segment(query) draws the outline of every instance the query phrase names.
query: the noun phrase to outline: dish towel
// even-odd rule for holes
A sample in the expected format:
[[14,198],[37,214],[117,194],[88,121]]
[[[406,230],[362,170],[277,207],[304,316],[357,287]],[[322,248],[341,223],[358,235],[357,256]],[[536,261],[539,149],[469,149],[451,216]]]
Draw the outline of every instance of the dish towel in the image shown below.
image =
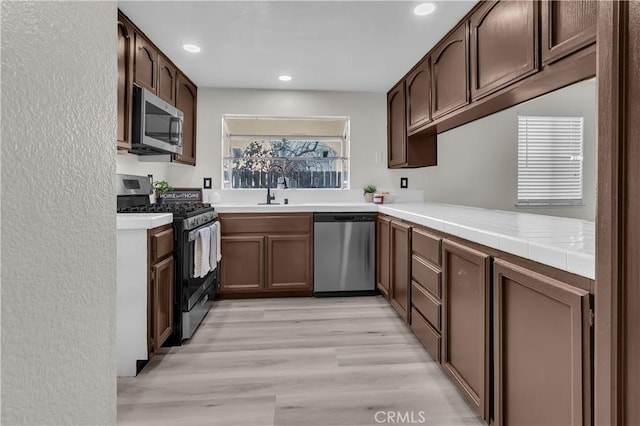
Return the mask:
[[218,220],[218,222],[215,222],[216,230],[217,228],[216,237],[217,240],[216,245],[216,259],[219,263],[222,257],[221,248],[221,224]]
[[217,266],[218,239],[218,225],[217,227],[218,222],[214,222],[209,228],[210,232],[210,247],[209,262],[211,270],[214,270]]
[[194,266],[194,277],[204,277],[210,270],[209,260],[211,243],[210,229],[207,227],[200,230],[195,241]]

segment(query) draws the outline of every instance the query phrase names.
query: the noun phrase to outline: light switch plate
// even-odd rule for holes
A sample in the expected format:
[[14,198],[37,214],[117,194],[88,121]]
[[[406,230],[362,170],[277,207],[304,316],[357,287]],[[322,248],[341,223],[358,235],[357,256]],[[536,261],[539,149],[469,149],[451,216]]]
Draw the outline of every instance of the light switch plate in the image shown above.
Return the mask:
[[400,188],[406,189],[407,187],[408,189],[408,178],[406,177],[401,177],[400,180]]
[[205,177],[203,180],[203,188],[206,189],[212,189],[212,178],[210,177]]

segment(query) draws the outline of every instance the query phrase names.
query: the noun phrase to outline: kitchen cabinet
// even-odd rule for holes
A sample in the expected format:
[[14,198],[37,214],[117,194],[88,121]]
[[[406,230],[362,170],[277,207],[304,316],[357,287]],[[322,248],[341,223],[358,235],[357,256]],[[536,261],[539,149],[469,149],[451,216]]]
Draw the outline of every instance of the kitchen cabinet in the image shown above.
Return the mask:
[[169,58],[157,49],[153,44],[122,12],[118,11],[118,77],[117,100],[117,149],[124,151],[129,150],[131,146],[131,124],[133,109],[133,83],[150,91],[183,112],[183,154],[173,154],[171,161],[195,166],[196,162],[197,86],[171,62]]
[[422,60],[408,76],[406,79],[406,93],[407,129],[408,133],[423,126],[431,120],[431,95],[430,56]]
[[391,221],[389,217],[379,215],[376,219],[376,287],[388,301],[390,295],[390,233]]
[[405,165],[407,161],[406,150],[406,134],[405,111],[405,89],[403,81],[391,90],[387,96],[388,126],[388,166],[391,167]]
[[118,73],[117,92],[117,149],[127,150],[131,148],[131,136],[132,100],[133,88],[132,84],[133,76],[133,66],[134,34],[133,27],[125,20],[119,16],[117,27],[118,25],[117,54]]
[[261,297],[287,295],[311,295],[313,287],[313,258],[312,213],[266,214],[223,214],[219,216],[222,232],[221,240],[222,247],[221,274],[220,297]]
[[141,33],[136,31],[135,34],[134,71],[134,83],[152,92],[157,95],[158,69],[158,50]]
[[486,2],[474,12],[470,19],[471,41],[471,98],[476,99],[491,93],[536,72],[538,68],[538,1],[514,1],[502,0],[494,2]]
[[442,334],[443,338],[442,359],[443,368],[480,416],[485,420],[489,421],[490,383],[490,262],[490,256],[486,254],[456,242],[445,239],[442,244],[443,260],[443,303]]
[[157,95],[171,105],[176,106],[176,93],[177,71],[176,67],[163,55],[159,53],[158,58],[158,72]]
[[550,64],[594,43],[596,39],[596,27],[598,8],[598,0],[548,0],[542,2],[542,44],[541,48],[543,64]]
[[148,280],[148,322],[147,326],[149,358],[161,347],[173,331],[173,306],[174,284],[174,259],[172,255],[173,249],[173,229],[171,224],[148,230],[148,263],[149,267]]
[[441,328],[442,324],[441,281],[441,238],[428,232],[422,228],[417,226],[412,228],[411,243],[411,292],[410,296],[411,304],[411,328],[430,354],[437,362],[441,362]]
[[[430,166],[437,164],[437,146],[436,135],[432,133],[421,132],[407,137],[407,127],[405,93],[405,83],[403,81],[391,90],[388,94],[387,100],[388,122],[388,168],[406,168]],[[414,91],[417,89],[419,82],[414,82]],[[424,105],[420,107],[424,109]]]
[[197,116],[197,88],[185,75],[178,71],[176,74],[176,107],[184,113],[183,122],[183,153],[174,155],[173,160],[178,163],[186,164],[195,166],[196,162],[196,138]]
[[438,118],[469,103],[469,50],[468,23],[465,21],[460,25],[431,52],[432,68],[432,109],[433,119]]
[[223,234],[221,238],[221,252],[223,255],[221,266],[221,279],[220,292],[239,291],[245,292],[254,291],[261,291],[264,287],[264,272],[265,268],[264,259],[265,237],[261,235],[259,236],[227,236]]
[[410,319],[410,256],[411,227],[403,222],[392,220],[390,224],[390,303],[402,318],[408,323]]
[[267,266],[266,268],[268,272],[267,289],[273,290],[298,288],[303,289],[307,289],[312,281],[311,262],[309,261],[311,254],[311,236],[307,234],[305,235],[271,235],[267,236]]
[[494,263],[494,319],[495,425],[546,424],[581,426],[591,424],[591,316],[588,292],[508,262],[497,259]]

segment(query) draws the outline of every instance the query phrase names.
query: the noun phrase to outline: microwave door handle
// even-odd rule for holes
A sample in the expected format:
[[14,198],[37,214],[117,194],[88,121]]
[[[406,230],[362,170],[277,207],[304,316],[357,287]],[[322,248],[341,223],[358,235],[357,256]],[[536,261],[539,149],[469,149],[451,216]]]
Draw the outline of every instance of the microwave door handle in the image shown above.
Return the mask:
[[[180,118],[176,117],[172,117],[171,119],[170,117],[170,140],[173,141],[177,141],[179,146],[182,133],[182,121]],[[173,130],[175,124],[176,125],[176,129],[175,133]]]

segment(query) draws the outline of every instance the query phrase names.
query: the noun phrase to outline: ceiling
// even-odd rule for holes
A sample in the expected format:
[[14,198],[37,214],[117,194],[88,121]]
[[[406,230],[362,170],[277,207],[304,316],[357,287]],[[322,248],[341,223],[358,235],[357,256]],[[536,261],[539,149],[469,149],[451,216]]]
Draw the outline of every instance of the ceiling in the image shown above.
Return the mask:
[[[435,14],[420,17],[411,13],[418,1],[119,1],[119,8],[180,68],[200,87],[386,92],[472,8],[476,1],[439,0]],[[203,49],[199,54],[188,53],[181,48],[184,43],[196,44]],[[293,81],[281,82],[277,77],[282,74],[292,75]]]

